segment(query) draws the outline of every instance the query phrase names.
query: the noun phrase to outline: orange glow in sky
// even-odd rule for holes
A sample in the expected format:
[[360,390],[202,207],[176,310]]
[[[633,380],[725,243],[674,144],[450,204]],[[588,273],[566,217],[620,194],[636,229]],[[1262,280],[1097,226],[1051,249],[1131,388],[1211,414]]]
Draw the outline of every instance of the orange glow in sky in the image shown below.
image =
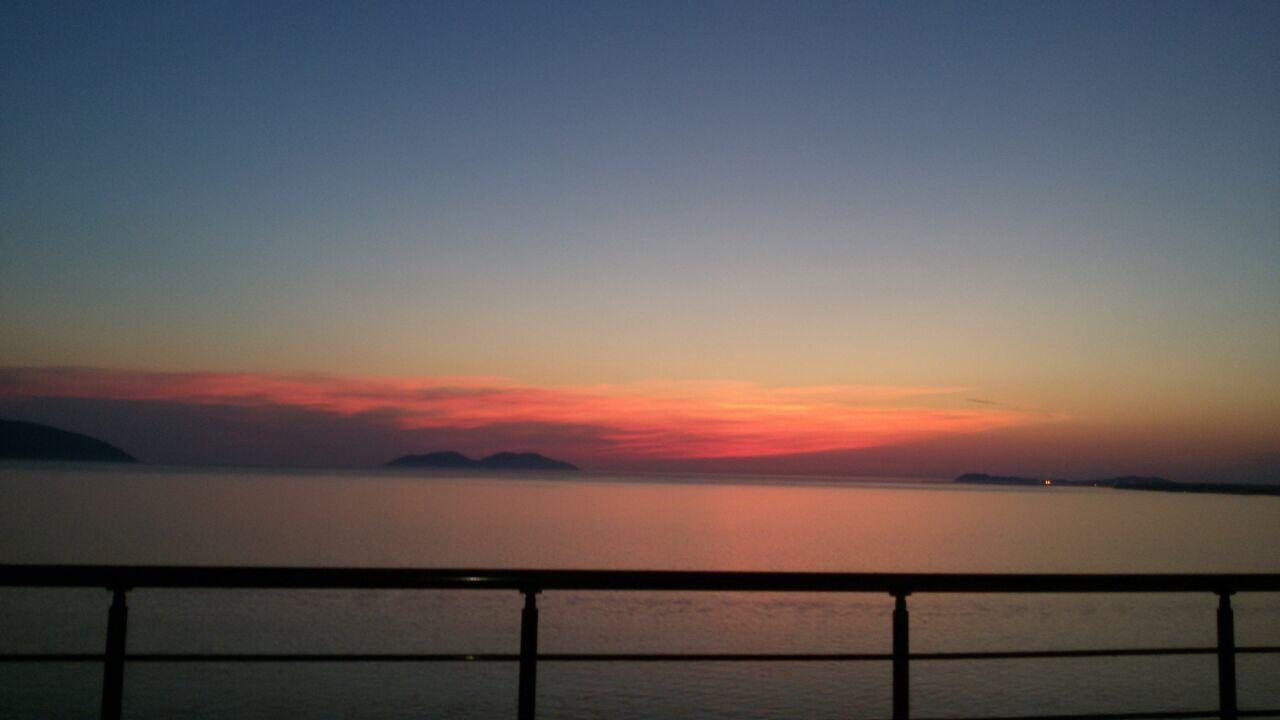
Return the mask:
[[540,387],[497,377],[358,378],[307,374],[218,373],[172,373],[66,368],[9,369],[0,381],[0,397],[66,397],[252,407],[285,406],[346,415],[366,413],[390,414],[402,429],[446,428],[475,429],[514,423],[537,425],[572,432],[574,428],[593,427],[608,441],[601,454],[637,458],[722,458],[865,448],[958,433],[970,433],[1035,424],[1051,418],[1045,414],[965,401],[966,388],[835,385],[800,387],[771,387],[756,383],[728,381],[648,381],[635,383]]

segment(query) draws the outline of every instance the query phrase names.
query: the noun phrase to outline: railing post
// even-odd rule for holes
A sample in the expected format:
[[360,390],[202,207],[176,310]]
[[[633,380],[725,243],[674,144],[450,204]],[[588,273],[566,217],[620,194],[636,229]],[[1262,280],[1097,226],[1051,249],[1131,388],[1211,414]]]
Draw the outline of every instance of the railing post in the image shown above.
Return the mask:
[[893,658],[892,662],[893,684],[893,720],[908,720],[910,704],[909,687],[909,660],[908,615],[905,598],[908,593],[896,591],[893,595],[895,599],[892,623],[893,629]]
[[521,625],[518,694],[518,720],[534,720],[535,714],[537,657],[538,611],[536,602],[537,588],[527,588],[520,591],[524,594],[524,604],[521,616]]
[[1220,709],[1220,719],[1225,720],[1236,720],[1238,716],[1233,612],[1230,600],[1231,591],[1218,591],[1219,603],[1217,614],[1217,645]]
[[103,720],[121,720],[127,621],[126,589],[121,588],[111,588],[113,599],[109,610],[104,667],[102,699],[100,715]]

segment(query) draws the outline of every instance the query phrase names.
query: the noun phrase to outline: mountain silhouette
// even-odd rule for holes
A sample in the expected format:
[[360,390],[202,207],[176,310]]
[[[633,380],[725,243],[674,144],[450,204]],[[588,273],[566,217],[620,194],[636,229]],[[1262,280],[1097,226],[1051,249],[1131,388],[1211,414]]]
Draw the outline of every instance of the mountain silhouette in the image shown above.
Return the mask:
[[74,461],[109,462],[136,462],[135,458],[119,448],[89,436],[35,423],[0,419],[0,459]]
[[431,453],[401,456],[387,463],[387,467],[440,468],[458,468],[504,470],[579,470],[576,466],[569,463],[549,458],[538,453],[530,452],[521,453],[507,452],[500,452],[478,460],[474,460],[456,451],[437,451]]

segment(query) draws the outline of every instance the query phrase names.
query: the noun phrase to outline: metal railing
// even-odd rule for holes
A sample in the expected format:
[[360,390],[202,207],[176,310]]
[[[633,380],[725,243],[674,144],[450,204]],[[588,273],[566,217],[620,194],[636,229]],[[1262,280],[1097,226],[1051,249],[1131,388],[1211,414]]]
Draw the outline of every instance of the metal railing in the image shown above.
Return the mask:
[[[1181,655],[1217,655],[1219,708],[1206,710],[1034,716],[1038,720],[1138,720],[1146,718],[1203,718],[1280,717],[1280,709],[1238,709],[1235,656],[1244,653],[1278,653],[1280,646],[1235,647],[1232,594],[1280,591],[1280,574],[906,574],[647,571],[227,567],[158,566],[0,565],[0,587],[103,587],[112,592],[104,654],[0,653],[0,662],[104,662],[101,716],[104,720],[121,718],[125,662],[518,662],[517,718],[534,719],[538,662],[625,662],[886,661],[892,663],[892,715],[895,720],[907,720],[910,712],[910,661],[929,661]],[[246,654],[126,653],[127,591],[137,588],[324,589],[387,589],[512,590],[523,594],[519,652],[479,654]],[[538,593],[550,591],[678,591],[887,593],[892,599],[892,653],[759,654],[746,653],[538,653]],[[1128,648],[986,652],[910,653],[907,596],[922,593],[1212,593],[1218,597],[1216,647]],[[1029,717],[1005,717],[998,720],[1033,720]]]

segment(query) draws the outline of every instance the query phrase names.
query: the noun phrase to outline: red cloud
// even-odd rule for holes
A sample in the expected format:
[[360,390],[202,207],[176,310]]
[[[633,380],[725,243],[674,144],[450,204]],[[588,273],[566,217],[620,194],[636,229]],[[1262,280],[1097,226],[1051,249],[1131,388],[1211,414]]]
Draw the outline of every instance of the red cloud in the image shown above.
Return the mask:
[[540,387],[504,378],[479,377],[361,378],[300,374],[123,371],[86,368],[13,368],[0,371],[0,398],[56,397],[107,400],[140,400],[248,407],[291,407],[347,415],[372,412],[391,413],[403,429],[480,429],[490,426],[524,424],[569,430],[585,426],[600,427],[606,446],[592,449],[594,455],[636,458],[714,458],[759,456],[873,447],[947,435],[1023,426],[1046,418],[1001,406],[974,406],[963,401],[967,388],[834,385],[805,387],[770,387],[755,383],[726,381],[648,381],[639,383]]

